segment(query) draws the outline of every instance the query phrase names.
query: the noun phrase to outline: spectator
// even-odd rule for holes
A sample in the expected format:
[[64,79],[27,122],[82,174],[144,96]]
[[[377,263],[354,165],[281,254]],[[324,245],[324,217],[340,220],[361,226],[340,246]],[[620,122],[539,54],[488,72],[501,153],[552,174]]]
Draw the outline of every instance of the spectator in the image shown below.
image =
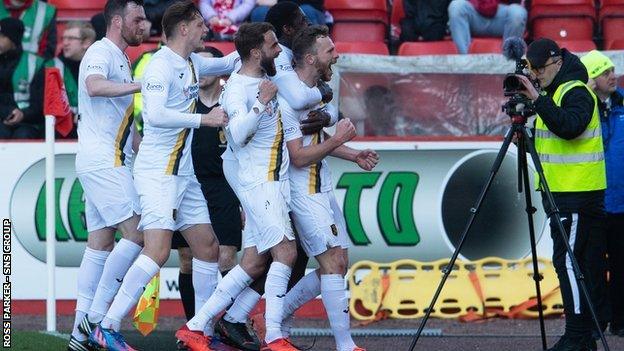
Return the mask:
[[[310,23],[313,24],[325,25],[326,21],[324,5],[324,0],[293,0],[294,3],[298,4]],[[270,7],[283,0],[258,0],[256,6],[251,13],[250,20],[253,22],[263,22]]]
[[144,8],[147,20],[151,23],[151,28],[147,35],[150,36],[159,36],[162,32],[162,18],[165,11],[169,6],[179,0],[144,0]]
[[413,134],[406,117],[399,114],[398,107],[393,96],[391,91],[386,87],[378,85],[373,85],[364,92],[364,102],[366,110],[367,118],[365,122],[365,136],[405,136]]
[[0,18],[10,17],[21,19],[25,28],[22,40],[22,46],[23,50],[36,54],[46,59],[52,59],[55,53],[57,42],[56,19],[56,8],[52,5],[40,0],[4,0],[0,5]]
[[43,114],[42,110],[43,98],[43,58],[22,49],[22,39],[24,31],[24,25],[20,20],[10,17],[0,20],[0,120],[0,139],[30,139],[40,137],[43,124]]
[[[608,285],[608,294],[610,301],[610,314],[606,313],[612,334],[624,337],[624,302],[622,298],[624,291],[624,241],[621,236],[624,223],[624,89],[618,87],[613,63],[607,56],[595,50],[580,58],[587,69],[590,78],[588,84],[593,90],[598,98],[605,155],[607,186],[605,193],[605,209],[607,213],[607,230],[606,249],[608,257],[609,280]],[[601,327],[607,327],[605,322]]]
[[511,37],[522,37],[525,30],[527,18],[527,11],[520,1],[514,0],[505,1],[506,5],[497,0],[453,0],[448,7],[449,25],[452,38],[460,54],[467,54],[471,40],[471,35],[508,38]]
[[92,17],[90,21],[95,31],[96,35],[96,41],[102,39],[106,34],[106,24],[103,12],[96,14]]
[[218,40],[227,40],[231,39],[238,29],[239,24],[246,20],[254,6],[256,0],[199,0],[199,7],[203,17],[214,38]]
[[62,51],[52,62],[54,67],[58,68],[63,78],[66,91],[71,109],[75,119],[74,128],[65,138],[70,139],[77,139],[76,123],[78,116],[78,87],[77,82],[80,63],[89,46],[95,42],[95,31],[89,22],[78,21],[68,22],[61,38]]

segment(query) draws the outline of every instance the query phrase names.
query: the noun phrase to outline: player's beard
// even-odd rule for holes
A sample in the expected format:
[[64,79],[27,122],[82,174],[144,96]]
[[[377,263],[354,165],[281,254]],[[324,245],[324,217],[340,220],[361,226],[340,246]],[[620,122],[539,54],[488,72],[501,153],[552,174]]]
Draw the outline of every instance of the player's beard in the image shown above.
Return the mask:
[[264,54],[260,63],[262,68],[269,77],[275,76],[276,72],[276,68],[275,66],[274,59],[269,57],[265,57]]
[[330,81],[333,73],[331,69],[332,62],[331,61],[325,64],[320,62],[317,60],[316,64],[316,68],[319,74],[320,79],[324,81]]
[[132,31],[124,24],[122,24],[121,36],[128,45],[133,47],[138,46],[142,43],[142,37],[143,39],[142,33],[139,35],[133,35]]

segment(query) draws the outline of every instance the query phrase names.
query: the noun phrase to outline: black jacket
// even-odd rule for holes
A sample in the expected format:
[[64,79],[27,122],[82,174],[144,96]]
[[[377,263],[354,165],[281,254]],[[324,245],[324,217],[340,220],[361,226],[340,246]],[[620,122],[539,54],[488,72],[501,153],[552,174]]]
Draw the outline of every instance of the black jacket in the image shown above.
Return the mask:
[[[0,56],[0,113],[3,114],[0,118],[1,120],[8,116],[3,113],[8,109],[11,112],[17,105],[13,97],[14,92],[12,82],[12,77],[22,54],[22,48],[9,51]],[[30,106],[22,111],[24,114],[24,119],[22,123],[26,123],[38,125],[43,125],[43,107],[44,85],[44,72],[43,68],[36,72],[30,85]]]
[[535,109],[542,119],[549,130],[561,138],[569,140],[576,138],[585,131],[592,117],[594,105],[594,101],[587,89],[583,87],[577,87],[572,89],[564,96],[561,107],[557,107],[552,98],[554,93],[559,86],[567,82],[575,80],[579,80],[585,83],[588,81],[588,77],[587,70],[578,57],[563,49],[562,57],[563,61],[562,67],[555,77],[553,81],[545,90],[547,94],[546,96],[540,96],[534,103]]
[[[588,81],[588,72],[578,57],[562,48],[562,66],[552,82],[545,90],[546,96],[542,95],[534,103],[536,111],[540,116],[549,130],[561,138],[568,140],[574,139],[584,132],[591,120],[594,106],[594,101],[588,90],[583,87],[575,87],[565,94],[560,107],[556,106],[552,98],[554,93],[559,86],[570,81],[579,80],[585,83]],[[569,192],[552,193],[556,204],[561,212],[579,212],[598,217],[604,216],[604,190],[599,191]],[[544,195],[542,201],[547,214],[550,210]]]

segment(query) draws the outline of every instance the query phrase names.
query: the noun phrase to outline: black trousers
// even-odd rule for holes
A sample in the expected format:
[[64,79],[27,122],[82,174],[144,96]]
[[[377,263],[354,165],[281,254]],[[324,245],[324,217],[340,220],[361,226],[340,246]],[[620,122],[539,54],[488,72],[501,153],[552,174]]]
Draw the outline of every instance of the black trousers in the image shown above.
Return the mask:
[[[609,320],[609,313],[606,284],[606,229],[604,216],[596,215],[594,211],[565,212],[560,213],[563,226],[568,236],[568,240],[582,273],[593,304],[600,320],[604,322]],[[554,217],[551,217],[550,225],[553,242],[553,264],[557,273],[563,300],[566,319],[566,334],[573,336],[589,335],[593,327],[593,322],[575,275],[570,258]]]
[[611,311],[611,322],[612,328],[617,329],[624,328],[624,213],[614,214],[607,214],[607,242],[608,264],[609,275],[608,288]]

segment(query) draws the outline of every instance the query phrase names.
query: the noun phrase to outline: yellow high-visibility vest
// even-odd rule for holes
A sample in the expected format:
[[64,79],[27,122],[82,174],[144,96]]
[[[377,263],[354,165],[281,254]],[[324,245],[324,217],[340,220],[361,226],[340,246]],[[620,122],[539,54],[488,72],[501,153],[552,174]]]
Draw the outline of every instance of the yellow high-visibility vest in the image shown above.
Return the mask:
[[535,135],[535,146],[544,170],[545,177],[551,191],[556,192],[573,192],[602,190],[606,188],[606,176],[603,144],[601,132],[597,99],[593,92],[582,81],[570,81],[559,86],[553,96],[554,103],[560,107],[564,96],[567,92],[576,87],[585,87],[590,94],[594,102],[594,106],[591,120],[586,129],[582,134],[571,140],[561,138],[549,131],[542,119],[537,115]]

